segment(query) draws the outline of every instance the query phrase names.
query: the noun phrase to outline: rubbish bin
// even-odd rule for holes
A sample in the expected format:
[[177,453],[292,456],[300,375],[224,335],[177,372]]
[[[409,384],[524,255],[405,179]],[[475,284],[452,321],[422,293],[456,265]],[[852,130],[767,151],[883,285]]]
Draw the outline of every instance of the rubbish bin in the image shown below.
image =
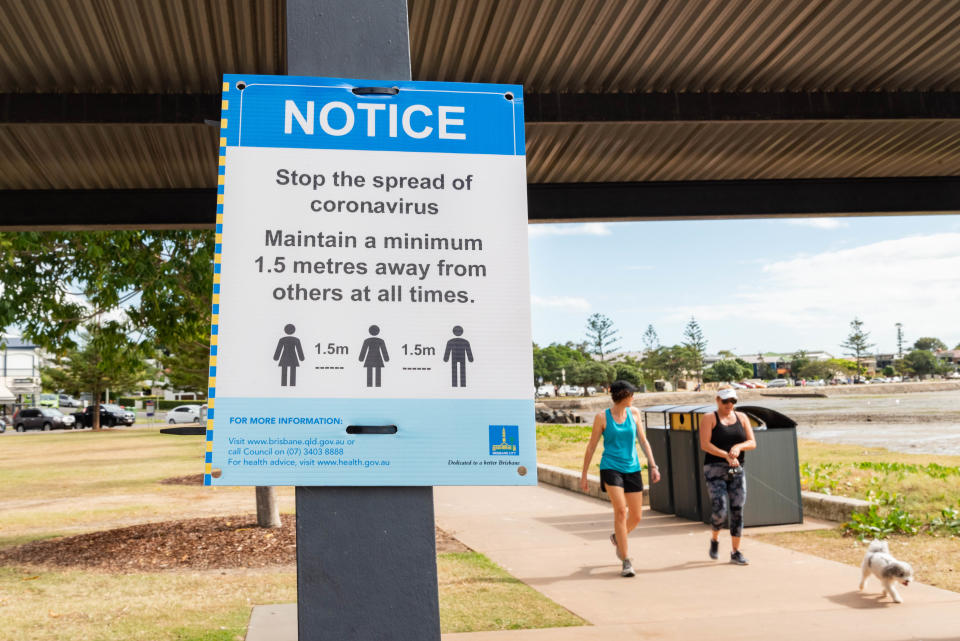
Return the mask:
[[650,483],[648,488],[649,504],[651,509],[666,514],[674,514],[673,487],[670,472],[670,453],[668,435],[668,418],[666,412],[674,405],[660,405],[642,409],[646,435],[654,457],[660,469],[661,479],[658,483]]
[[699,418],[703,412],[711,410],[709,406],[697,405],[674,406],[666,411],[668,426],[667,436],[670,466],[669,471],[673,494],[674,512],[677,516],[698,521],[702,519],[701,501],[702,487],[702,459],[699,448]]
[[[737,406],[737,411],[744,413],[750,418],[758,449],[746,453],[745,466],[748,491],[744,514],[744,525],[748,527],[802,523],[803,519],[796,434],[796,422],[777,411],[760,406]],[[699,444],[699,426],[703,415],[715,412],[715,406],[678,406],[664,410],[669,426],[667,437],[675,515],[710,523],[711,504],[702,471],[704,455]]]
[[757,449],[746,453],[745,468],[747,483],[747,500],[744,510],[744,522],[747,527],[803,523],[803,515],[799,469],[796,422],[779,412],[760,406],[740,406],[738,410],[748,415],[753,423]]

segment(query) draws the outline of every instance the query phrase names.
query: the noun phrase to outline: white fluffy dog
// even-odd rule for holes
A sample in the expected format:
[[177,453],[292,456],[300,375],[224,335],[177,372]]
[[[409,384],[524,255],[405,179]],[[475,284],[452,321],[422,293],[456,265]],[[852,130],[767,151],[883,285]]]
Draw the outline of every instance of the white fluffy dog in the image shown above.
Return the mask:
[[862,564],[862,576],[859,589],[863,591],[867,578],[871,573],[883,583],[884,593],[889,595],[897,603],[902,603],[902,599],[896,589],[895,584],[899,582],[906,586],[914,579],[913,568],[908,563],[896,560],[890,553],[887,542],[874,539],[869,546]]

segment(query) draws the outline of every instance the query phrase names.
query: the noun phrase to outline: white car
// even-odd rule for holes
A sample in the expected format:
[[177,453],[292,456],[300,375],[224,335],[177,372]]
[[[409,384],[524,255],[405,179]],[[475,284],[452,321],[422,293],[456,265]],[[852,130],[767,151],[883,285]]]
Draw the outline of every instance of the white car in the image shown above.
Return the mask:
[[200,423],[201,405],[181,405],[167,412],[167,421],[170,424],[185,423]]
[[554,394],[554,385],[542,385],[536,388],[536,397],[552,397]]
[[788,387],[788,383],[786,379],[774,379],[767,382],[766,387],[771,388]]

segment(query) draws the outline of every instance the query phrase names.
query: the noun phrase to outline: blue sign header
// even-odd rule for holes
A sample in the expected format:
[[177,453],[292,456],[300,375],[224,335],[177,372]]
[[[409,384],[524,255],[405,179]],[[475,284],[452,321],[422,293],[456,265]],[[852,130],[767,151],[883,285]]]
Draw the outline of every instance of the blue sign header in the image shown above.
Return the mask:
[[225,74],[220,136],[226,138],[226,146],[426,152],[469,154],[525,155],[522,87],[517,85],[369,80],[230,74]]

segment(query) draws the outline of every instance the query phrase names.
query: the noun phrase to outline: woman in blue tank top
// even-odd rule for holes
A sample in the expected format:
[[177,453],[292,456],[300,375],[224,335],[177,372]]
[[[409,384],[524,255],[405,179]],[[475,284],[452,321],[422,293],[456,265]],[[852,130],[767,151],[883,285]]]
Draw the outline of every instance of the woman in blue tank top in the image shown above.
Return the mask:
[[614,406],[595,416],[592,433],[585,455],[581,478],[581,488],[585,493],[588,488],[588,471],[597,446],[602,435],[604,448],[600,463],[601,490],[608,494],[614,509],[614,532],[609,539],[617,547],[617,556],[622,562],[621,576],[630,577],[635,575],[628,553],[628,534],[639,525],[642,514],[643,484],[637,450],[638,439],[648,462],[651,483],[659,482],[660,475],[644,430],[638,410],[632,407],[633,398],[636,388],[627,381],[616,381],[609,387]]

